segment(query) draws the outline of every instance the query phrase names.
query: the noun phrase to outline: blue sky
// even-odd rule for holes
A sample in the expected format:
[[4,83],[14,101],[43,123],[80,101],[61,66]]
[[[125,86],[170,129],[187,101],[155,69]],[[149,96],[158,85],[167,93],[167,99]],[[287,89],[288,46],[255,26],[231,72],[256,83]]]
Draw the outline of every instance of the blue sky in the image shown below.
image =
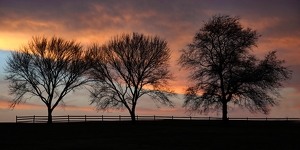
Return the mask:
[[[250,1],[246,0],[228,0],[230,1],[216,0],[209,1],[201,0],[154,0],[150,1],[144,0],[126,0],[97,1],[89,0],[85,1],[75,0],[66,0],[62,1],[58,0],[49,1],[29,0],[25,1],[19,0],[0,0],[0,91],[0,121],[14,121],[15,115],[47,115],[46,110],[43,104],[37,99],[30,100],[23,104],[18,105],[14,110],[8,110],[9,101],[13,98],[8,93],[7,81],[4,80],[3,68],[5,65],[5,59],[9,55],[9,51],[17,50],[22,44],[26,44],[33,36],[42,36],[51,37],[55,35],[70,40],[74,39],[80,42],[85,46],[93,42],[104,43],[112,37],[121,33],[134,31],[150,35],[157,35],[168,41],[172,51],[171,69],[176,77],[175,81],[171,82],[171,86],[179,93],[183,93],[183,89],[188,85],[187,76],[187,72],[180,70],[176,62],[180,54],[179,50],[186,48],[186,45],[191,42],[194,35],[199,28],[203,25],[203,21],[207,21],[212,15],[219,14],[227,14],[233,16],[240,16],[243,27],[249,27],[255,30],[262,35],[257,42],[258,47],[253,49],[253,53],[262,58],[268,51],[277,50],[279,59],[286,59],[286,65],[290,67],[293,71],[293,78],[288,82],[283,84],[286,86],[281,91],[283,97],[280,102],[279,106],[273,107],[268,117],[299,117],[300,115],[300,39],[300,2],[297,0],[280,0],[266,1],[254,0]],[[128,111],[97,112],[93,110],[93,105],[89,105],[88,96],[88,92],[84,89],[70,94],[65,99],[67,105],[64,109],[59,107],[54,110],[53,115],[128,115]],[[142,98],[138,104],[137,115],[168,115],[187,116],[182,106],[183,98],[180,96],[174,100],[176,108],[157,108],[150,99],[146,97]],[[257,117],[266,116],[261,114],[251,114],[246,110],[242,110],[234,106],[234,110],[229,111],[229,117],[237,116],[242,117],[256,116]],[[209,116],[218,116],[214,113]]]

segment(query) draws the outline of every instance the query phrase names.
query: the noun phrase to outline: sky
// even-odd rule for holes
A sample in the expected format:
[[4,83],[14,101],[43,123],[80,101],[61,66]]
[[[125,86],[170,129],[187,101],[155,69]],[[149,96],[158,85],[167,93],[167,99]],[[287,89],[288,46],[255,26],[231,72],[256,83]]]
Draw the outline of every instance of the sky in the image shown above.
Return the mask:
[[[229,110],[228,117],[300,117],[300,8],[300,0],[274,0],[270,1],[252,0],[212,0],[208,1],[204,0],[84,0],[53,0],[49,1],[37,0],[0,0],[0,122],[15,121],[15,116],[30,115],[47,115],[46,107],[36,97],[18,105],[12,110],[8,107],[13,97],[8,92],[8,83],[5,79],[4,68],[6,64],[5,59],[10,56],[10,51],[14,51],[24,45],[34,36],[41,36],[48,37],[57,36],[69,40],[75,40],[86,46],[94,42],[101,44],[105,43],[114,36],[124,33],[137,32],[152,36],[156,35],[167,41],[172,52],[171,59],[171,70],[176,78],[170,85],[180,95],[176,98],[172,99],[175,104],[174,109],[162,106],[158,108],[148,97],[142,97],[137,106],[136,115],[143,115],[189,116],[182,107],[183,101],[182,94],[189,82],[187,78],[188,72],[181,69],[177,62],[180,55],[180,50],[187,48],[187,44],[191,43],[194,35],[211,16],[221,14],[240,17],[243,27],[255,30],[261,35],[257,43],[257,47],[253,49],[253,53],[262,59],[268,51],[276,50],[278,58],[287,61],[284,65],[289,67],[293,72],[293,78],[284,84],[284,88],[280,90],[282,97],[278,106],[272,107],[269,115],[259,114],[252,114],[248,111],[234,106]],[[66,107],[57,106],[52,115],[129,115],[127,110],[104,112],[95,111],[94,106],[89,104],[89,92],[84,89],[69,94],[65,98]],[[207,115],[221,117],[221,113],[216,112]],[[197,116],[206,116],[198,114],[193,114]]]

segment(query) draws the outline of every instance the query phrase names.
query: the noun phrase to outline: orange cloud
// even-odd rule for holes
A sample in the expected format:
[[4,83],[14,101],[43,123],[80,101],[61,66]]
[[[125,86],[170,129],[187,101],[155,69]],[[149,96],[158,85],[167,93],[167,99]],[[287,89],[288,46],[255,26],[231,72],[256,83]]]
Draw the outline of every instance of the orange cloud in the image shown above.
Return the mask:
[[252,29],[256,30],[260,33],[268,28],[269,28],[279,23],[280,23],[281,19],[282,18],[276,17],[266,17],[262,18],[259,18],[251,20],[246,20],[248,19],[241,18],[241,21],[240,21],[244,27],[248,27]]
[[[45,106],[33,104],[21,103],[17,105],[16,106],[14,109],[33,109],[46,108]],[[0,108],[4,109],[8,109],[11,103],[6,101],[0,101]]]

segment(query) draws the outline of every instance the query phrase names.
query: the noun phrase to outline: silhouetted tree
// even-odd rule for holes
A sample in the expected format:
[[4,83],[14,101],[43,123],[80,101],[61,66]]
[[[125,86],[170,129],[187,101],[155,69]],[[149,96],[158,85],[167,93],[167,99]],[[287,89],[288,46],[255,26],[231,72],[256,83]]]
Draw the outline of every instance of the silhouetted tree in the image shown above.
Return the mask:
[[11,57],[7,58],[7,65],[5,69],[6,73],[6,79],[10,81],[9,87],[10,93],[15,96],[10,107],[14,108],[17,103],[30,99],[34,96],[39,98],[42,102],[46,104],[48,111],[48,123],[52,123],[52,113],[54,109],[59,103],[65,106],[63,99],[65,95],[86,83],[89,79],[82,77],[89,66],[85,61],[82,46],[74,41],[67,41],[63,39],[55,37],[49,39],[42,37],[33,37],[31,41],[26,45],[11,53]]
[[89,48],[89,52],[90,60],[92,60],[92,69],[90,72],[90,78],[95,82],[91,82],[92,90],[91,91],[91,104],[96,103],[96,110],[108,110],[109,108],[116,109],[121,109],[125,107],[129,112],[133,122],[136,120],[135,115],[135,111],[137,103],[140,97],[144,95],[149,95],[156,104],[160,103],[172,107],[173,105],[169,97],[175,96],[173,92],[168,87],[168,80],[173,78],[168,68],[169,66],[170,52],[171,52],[166,41],[161,39],[157,36],[153,37],[143,35],[143,34],[134,33],[132,34],[122,34],[121,36],[117,36],[113,38],[107,43],[102,46],[95,44]]
[[183,107],[187,108],[187,112],[193,112],[206,113],[220,109],[222,109],[222,119],[227,120],[227,106],[230,101],[240,106],[248,109],[253,113],[257,112],[268,113],[269,107],[276,105],[279,97],[279,89],[282,85],[281,82],[289,79],[292,72],[287,68],[282,66],[285,60],[278,60],[274,51],[267,54],[263,60],[259,60],[252,54],[250,54],[252,47],[256,46],[259,36],[256,31],[249,28],[244,29],[240,23],[238,17],[231,17],[227,15],[215,15],[207,22],[204,25],[195,35],[192,43],[188,45],[188,49],[182,50],[182,54],[179,61],[183,68],[190,70],[191,74],[188,79],[194,83],[188,87],[185,94]]

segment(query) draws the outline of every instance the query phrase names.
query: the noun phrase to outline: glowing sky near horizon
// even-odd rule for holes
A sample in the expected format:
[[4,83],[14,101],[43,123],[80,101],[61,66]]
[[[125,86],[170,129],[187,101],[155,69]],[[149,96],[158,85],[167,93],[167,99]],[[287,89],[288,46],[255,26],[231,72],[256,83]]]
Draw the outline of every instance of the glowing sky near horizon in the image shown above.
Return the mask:
[[[80,42],[85,46],[93,42],[104,43],[112,37],[119,34],[124,33],[139,32],[148,35],[157,35],[166,40],[172,50],[171,69],[177,80],[171,82],[171,86],[177,93],[182,93],[184,88],[188,85],[188,81],[186,80],[187,72],[179,69],[176,61],[180,55],[179,50],[186,48],[186,45],[191,42],[196,31],[202,27],[203,21],[207,21],[212,15],[219,14],[227,14],[233,16],[240,16],[243,27],[249,27],[255,30],[262,35],[259,39],[257,45],[258,47],[252,50],[261,59],[268,51],[277,50],[278,58],[286,60],[286,65],[290,67],[293,71],[293,76],[291,80],[284,84],[285,88],[281,90],[283,98],[281,100],[280,105],[272,108],[269,117],[300,117],[300,8],[300,1],[296,0],[280,0],[266,1],[254,0],[250,1],[246,0],[213,0],[209,1],[201,0],[111,0],[104,1],[90,0],[54,0],[50,1],[34,0],[0,0],[0,117],[0,121],[14,121],[15,115],[47,115],[45,107],[39,100],[35,99],[30,100],[23,104],[17,105],[15,109],[11,111],[7,108],[12,97],[8,93],[7,81],[4,80],[4,73],[5,59],[9,55],[9,51],[17,50],[22,44],[26,44],[33,36],[41,36],[50,37],[54,35],[67,39],[74,39]],[[88,97],[88,92],[84,89],[70,94],[65,99],[67,106],[65,109],[59,107],[54,110],[53,115],[70,115],[74,114],[79,115],[128,115],[128,110],[112,112],[97,112],[93,110],[93,105],[89,105]],[[184,109],[181,107],[183,100],[181,94],[179,97],[174,99],[176,106],[175,108],[167,108],[165,107],[157,108],[150,99],[146,97],[142,98],[138,104],[137,115],[169,115],[186,116]],[[239,116],[243,117],[252,116],[266,116],[261,114],[251,114],[246,110],[242,110],[235,106],[229,113],[229,117]]]

